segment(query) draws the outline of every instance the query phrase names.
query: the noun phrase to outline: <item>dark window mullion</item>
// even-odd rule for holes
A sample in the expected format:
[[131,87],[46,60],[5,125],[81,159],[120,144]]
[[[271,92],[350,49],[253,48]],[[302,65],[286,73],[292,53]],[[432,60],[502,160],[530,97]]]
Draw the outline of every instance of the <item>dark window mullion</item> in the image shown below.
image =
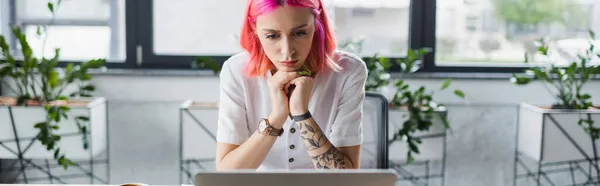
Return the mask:
[[426,47],[432,49],[432,52],[425,56],[422,69],[418,71],[431,71],[435,66],[435,45],[436,9],[436,0],[411,0],[410,21],[410,49],[416,49]]
[[[9,0],[9,25],[14,25],[18,22],[16,22],[17,18],[16,14],[17,9],[16,8],[16,0]],[[9,42],[10,46],[17,46],[17,41],[15,37],[8,37]],[[13,36],[12,31],[12,29],[8,28],[7,30],[11,31],[9,33],[4,34],[7,35]]]
[[122,68],[135,68],[136,66],[137,57],[136,53],[136,49],[138,45],[138,27],[139,29],[138,23],[140,18],[138,16],[138,0],[125,0],[125,40],[126,54],[125,63],[106,64],[109,69],[111,66],[115,66],[115,68],[121,67]]
[[144,63],[150,63],[155,55],[153,51],[153,31],[154,33],[153,24],[153,11],[152,6],[153,0],[137,0],[137,29],[136,33],[137,38],[136,55],[136,65],[138,67]]
[[422,40],[421,47],[426,47],[432,49],[432,52],[425,56],[424,61],[424,67],[423,71],[434,71],[436,67],[435,61],[436,45],[436,17],[437,13],[436,6],[437,0],[421,0],[423,3],[422,14],[423,18],[422,27]]

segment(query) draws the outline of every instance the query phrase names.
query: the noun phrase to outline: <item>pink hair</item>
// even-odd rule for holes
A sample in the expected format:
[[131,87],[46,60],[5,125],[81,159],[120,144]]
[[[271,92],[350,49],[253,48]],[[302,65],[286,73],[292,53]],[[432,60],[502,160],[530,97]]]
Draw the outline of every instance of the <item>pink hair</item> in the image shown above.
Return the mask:
[[322,5],[322,0],[247,0],[245,17],[240,36],[240,43],[242,48],[249,53],[250,58],[245,70],[247,76],[264,76],[267,72],[275,67],[262,49],[259,39],[254,31],[256,17],[263,14],[272,12],[277,8],[286,5],[296,7],[312,8],[312,12],[315,17],[315,32],[311,49],[305,64],[314,73],[321,72],[328,67],[336,71],[341,70],[341,67],[334,61],[333,57],[336,46],[335,37],[326,13]]

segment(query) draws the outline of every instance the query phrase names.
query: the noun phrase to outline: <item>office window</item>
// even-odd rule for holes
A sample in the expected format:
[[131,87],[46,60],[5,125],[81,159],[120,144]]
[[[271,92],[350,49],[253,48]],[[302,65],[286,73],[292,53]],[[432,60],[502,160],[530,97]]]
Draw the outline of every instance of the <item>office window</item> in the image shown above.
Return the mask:
[[0,35],[3,35],[6,22],[7,24],[8,22],[8,20],[5,20],[6,16],[5,13],[6,15],[6,8],[4,4],[0,0]]
[[0,0],[0,35],[5,35],[5,37],[10,33],[10,29],[8,26],[8,25],[10,21],[10,6],[9,1],[5,0]]
[[244,11],[245,1],[235,0],[180,0],[176,1],[156,0],[152,0],[153,32],[153,51],[158,55],[190,55],[194,56],[203,55],[231,55],[241,51],[238,38],[242,22],[244,18]]
[[339,46],[345,50],[357,53],[363,56],[370,56],[376,53],[389,57],[404,57],[409,45],[409,28],[410,0],[380,1],[346,0],[333,0],[328,9],[334,13],[329,15],[333,18]]
[[[195,56],[209,56],[220,62],[232,55],[242,51],[239,45],[239,34],[241,25],[244,20],[245,2],[237,0],[206,0],[202,1],[192,0],[164,1],[160,0],[142,1],[139,11],[152,18],[152,22],[141,20],[140,37],[143,54],[142,66],[147,66],[153,68],[190,68]],[[405,56],[409,41],[408,35],[409,27],[410,0],[386,1],[339,0],[325,0],[324,5],[336,32],[339,49],[350,51],[363,56],[369,56],[376,53],[390,57]],[[151,34],[146,38],[146,30],[150,30]]]
[[[126,58],[125,45],[125,0],[81,0],[61,1],[60,5],[54,7],[56,14],[53,20],[51,12],[48,9],[47,0],[16,0],[16,20],[17,24],[22,25],[22,29],[26,34],[35,55],[41,58],[43,50],[44,56],[49,57],[53,56],[55,48],[61,48],[61,59],[64,61],[83,61],[95,58],[106,58],[108,62],[124,62]],[[37,36],[38,26],[47,25],[47,35]]]
[[[502,66],[521,66],[526,52],[531,54],[528,58],[535,63],[540,61],[539,56],[532,54],[537,51],[534,43],[537,39],[547,36],[555,40],[556,55],[552,56],[553,60],[568,62],[560,59],[569,59],[573,57],[575,51],[587,44],[586,40],[593,16],[588,7],[594,7],[594,11],[600,11],[600,5],[594,6],[594,0],[497,0],[459,1],[451,1],[437,0],[436,45],[435,66],[485,66],[489,67]],[[477,28],[482,25],[484,29]],[[476,17],[485,19],[476,19]]]

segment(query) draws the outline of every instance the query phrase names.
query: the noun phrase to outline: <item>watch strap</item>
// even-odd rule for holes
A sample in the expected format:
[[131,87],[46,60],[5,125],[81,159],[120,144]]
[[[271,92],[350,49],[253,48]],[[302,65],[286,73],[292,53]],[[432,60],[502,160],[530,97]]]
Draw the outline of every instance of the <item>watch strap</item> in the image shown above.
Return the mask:
[[283,133],[284,129],[278,129],[271,126],[268,119],[262,117],[261,122],[264,121],[265,125],[266,125],[265,130],[261,131],[257,131],[260,133],[264,135],[275,136],[281,136]]
[[311,111],[306,112],[305,114],[292,116],[293,120],[296,121],[296,122],[305,120],[311,118],[312,116],[310,112]]

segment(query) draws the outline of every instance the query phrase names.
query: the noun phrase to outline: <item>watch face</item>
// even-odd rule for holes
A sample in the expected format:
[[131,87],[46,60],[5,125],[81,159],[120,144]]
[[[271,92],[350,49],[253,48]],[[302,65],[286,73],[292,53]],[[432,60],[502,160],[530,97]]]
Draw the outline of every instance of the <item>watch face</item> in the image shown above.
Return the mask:
[[258,129],[261,133],[265,131],[267,127],[265,122],[264,120],[260,122],[258,128]]

